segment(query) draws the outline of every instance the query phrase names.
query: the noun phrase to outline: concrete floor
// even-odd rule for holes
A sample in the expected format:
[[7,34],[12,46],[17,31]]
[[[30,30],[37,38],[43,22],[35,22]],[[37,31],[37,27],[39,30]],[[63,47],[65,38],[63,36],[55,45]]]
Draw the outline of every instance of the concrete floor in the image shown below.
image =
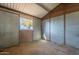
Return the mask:
[[1,53],[1,54],[5,54],[18,55],[78,55],[79,53],[79,49],[74,48],[66,46],[60,46],[54,43],[48,41],[42,40],[38,40],[40,41],[26,42],[22,43],[18,46],[11,47],[3,50]]

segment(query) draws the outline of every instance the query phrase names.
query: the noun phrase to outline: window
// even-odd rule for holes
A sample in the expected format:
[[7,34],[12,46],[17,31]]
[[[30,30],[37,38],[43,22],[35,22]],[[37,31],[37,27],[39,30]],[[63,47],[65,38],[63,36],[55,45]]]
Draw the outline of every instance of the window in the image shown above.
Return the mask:
[[21,16],[20,21],[20,30],[33,30],[33,21],[29,19],[23,18]]

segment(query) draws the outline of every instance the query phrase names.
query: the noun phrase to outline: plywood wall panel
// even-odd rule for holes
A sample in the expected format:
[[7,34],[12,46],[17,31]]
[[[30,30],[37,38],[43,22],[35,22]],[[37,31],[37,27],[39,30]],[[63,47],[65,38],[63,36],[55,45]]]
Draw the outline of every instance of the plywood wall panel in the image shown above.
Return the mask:
[[20,30],[20,42],[23,42],[32,41],[33,37],[33,31],[31,30]]

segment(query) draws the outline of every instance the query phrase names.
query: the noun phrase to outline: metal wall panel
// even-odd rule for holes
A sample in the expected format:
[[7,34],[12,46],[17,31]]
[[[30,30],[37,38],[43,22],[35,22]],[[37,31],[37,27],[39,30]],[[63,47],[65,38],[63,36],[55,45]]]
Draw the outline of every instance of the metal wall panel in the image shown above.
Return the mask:
[[49,19],[45,20],[43,22],[43,38],[47,40],[50,40],[50,28],[49,30],[50,26],[49,28],[50,24]]
[[34,18],[33,23],[33,40],[37,40],[41,39],[41,20],[36,18]]
[[52,41],[59,44],[64,44],[64,16],[56,16],[58,17],[51,18],[51,41]]
[[6,12],[2,11],[0,11],[0,48],[3,48],[12,46],[18,44],[19,40],[19,19],[18,15]]
[[76,48],[79,48],[79,12],[75,12],[67,14],[66,15],[66,44]]

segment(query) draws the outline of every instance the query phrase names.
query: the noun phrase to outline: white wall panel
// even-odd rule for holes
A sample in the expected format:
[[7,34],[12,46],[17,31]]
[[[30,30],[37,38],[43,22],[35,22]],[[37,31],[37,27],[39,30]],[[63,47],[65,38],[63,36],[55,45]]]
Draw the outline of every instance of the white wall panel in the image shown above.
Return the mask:
[[37,40],[41,39],[41,20],[36,18],[34,18],[33,23],[33,40]]
[[45,20],[43,22],[43,35],[44,39],[49,40],[50,40],[50,31],[49,27],[50,29],[50,24],[49,19]]
[[18,44],[19,40],[19,19],[18,15],[6,12],[2,11],[0,11],[0,48],[3,48],[12,46]]
[[59,44],[64,44],[64,16],[56,16],[58,17],[51,18],[51,41],[52,41]]
[[74,47],[79,48],[79,12],[75,12],[67,14],[66,15],[66,44]]

